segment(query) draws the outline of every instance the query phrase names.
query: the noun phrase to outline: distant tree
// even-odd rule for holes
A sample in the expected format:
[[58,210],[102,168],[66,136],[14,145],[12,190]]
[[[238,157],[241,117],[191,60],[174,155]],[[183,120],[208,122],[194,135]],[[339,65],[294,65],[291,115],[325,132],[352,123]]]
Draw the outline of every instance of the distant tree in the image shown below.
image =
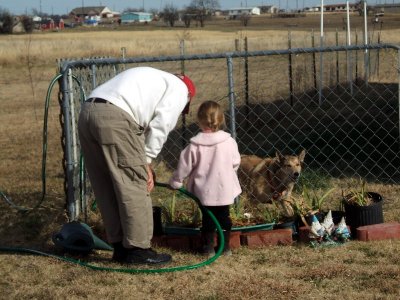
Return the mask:
[[185,13],[182,18],[182,19],[184,23],[186,28],[189,28],[191,24],[191,22],[194,16],[190,14],[185,12]]
[[220,5],[218,0],[192,0],[191,4],[189,6],[186,10],[187,12],[190,11],[190,13],[195,15],[195,17],[196,21],[200,22],[200,27],[204,27],[206,19],[210,18],[213,13],[214,13],[216,9],[220,8]]
[[[364,4],[365,0],[360,0],[362,1],[358,1],[354,4],[356,4],[356,9],[361,17],[362,16],[364,15]],[[367,15],[369,15],[373,9],[371,6],[367,5]]]
[[240,20],[243,26],[246,27],[247,27],[248,23],[249,24],[251,17],[252,16],[248,13],[242,13],[239,18],[240,18]]
[[13,30],[14,20],[14,18],[8,10],[2,9],[0,7],[0,33],[9,34],[11,34]]
[[28,16],[22,16],[22,18],[21,20],[24,28],[26,32],[27,33],[31,33],[33,31],[34,27],[34,23],[32,18]]
[[184,11],[184,15],[183,15],[182,19],[184,23],[186,28],[189,28],[192,20],[196,20],[198,12],[196,7],[192,6],[188,6]]
[[167,23],[172,27],[174,27],[176,21],[179,20],[179,16],[178,9],[171,4],[165,6],[162,12],[162,17],[165,23]]

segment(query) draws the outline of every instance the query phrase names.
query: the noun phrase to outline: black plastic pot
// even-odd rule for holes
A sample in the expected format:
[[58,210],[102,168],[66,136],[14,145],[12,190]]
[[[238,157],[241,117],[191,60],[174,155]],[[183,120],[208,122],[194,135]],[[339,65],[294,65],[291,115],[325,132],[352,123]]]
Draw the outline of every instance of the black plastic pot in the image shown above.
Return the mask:
[[373,202],[372,204],[366,206],[362,206],[350,204],[344,198],[343,200],[344,208],[345,212],[346,224],[350,226],[353,237],[356,232],[356,228],[367,225],[379,224],[384,222],[383,217],[383,211],[382,207],[383,203],[383,199],[381,195],[377,193],[373,192],[368,192],[368,195],[372,198]]

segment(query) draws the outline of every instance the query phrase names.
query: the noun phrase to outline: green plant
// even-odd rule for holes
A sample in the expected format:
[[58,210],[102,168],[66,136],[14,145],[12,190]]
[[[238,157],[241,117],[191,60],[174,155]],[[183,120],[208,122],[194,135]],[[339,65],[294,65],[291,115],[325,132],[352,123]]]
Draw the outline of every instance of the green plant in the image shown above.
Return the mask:
[[322,207],[326,200],[330,193],[331,194],[335,189],[336,188],[331,188],[324,192],[322,189],[316,190],[309,190],[309,188],[308,187],[304,185],[303,188],[302,193],[301,193],[304,200],[311,208],[311,210],[315,212],[318,211],[322,211]]
[[157,200],[158,205],[161,207],[162,211],[163,223],[170,225],[177,225],[191,227],[197,227],[201,220],[201,211],[196,202],[186,196],[179,193],[175,190],[158,195]]
[[246,199],[242,197],[239,202],[231,206],[230,211],[230,216],[232,220],[233,226],[240,226],[261,224],[274,223],[278,221],[280,216],[279,211],[275,205],[271,204],[258,204],[260,205],[249,204]]
[[306,185],[302,185],[302,191],[300,197],[296,197],[292,196],[292,206],[294,210],[295,215],[299,217],[306,226],[308,225],[305,218],[308,215],[314,214],[322,211],[323,204],[324,204],[327,198],[336,188],[331,188],[324,192],[322,189],[314,190],[310,190]]
[[292,205],[294,212],[295,216],[299,217],[302,221],[304,225],[308,226],[308,224],[305,219],[305,217],[311,210],[311,208],[307,205],[302,197],[298,197],[292,196]]
[[263,216],[266,223],[273,223],[279,221],[279,220],[281,217],[280,211],[275,204],[274,206],[268,209],[265,209]]
[[350,183],[350,187],[346,190],[342,190],[343,201],[345,201],[349,204],[351,204],[361,206],[365,206],[370,204],[372,200],[367,190],[366,186],[366,181],[367,180],[359,178],[356,183],[353,179]]

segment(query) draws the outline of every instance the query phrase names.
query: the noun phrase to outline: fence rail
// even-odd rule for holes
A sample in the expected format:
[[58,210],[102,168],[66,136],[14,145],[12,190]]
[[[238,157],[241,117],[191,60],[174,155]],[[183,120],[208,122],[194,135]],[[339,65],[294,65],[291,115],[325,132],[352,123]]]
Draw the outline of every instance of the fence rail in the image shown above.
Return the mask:
[[[59,69],[62,76],[60,80],[60,100],[62,111],[65,186],[69,217],[73,220],[86,213],[90,195],[77,135],[77,118],[81,103],[92,90],[124,69],[143,65],[155,67],[173,73],[187,73],[197,85],[198,92],[191,111],[196,111],[199,104],[206,99],[219,102],[226,110],[228,129],[238,143],[241,153],[262,156],[273,156],[277,150],[284,154],[298,153],[302,149],[306,149],[305,172],[312,175],[323,174],[332,178],[361,176],[379,182],[400,183],[399,165],[400,131],[399,122],[400,49],[397,45],[381,44],[372,45],[339,46],[316,48],[301,48],[261,51],[238,51],[213,54],[153,57],[94,58],[75,60],[64,60],[59,62]],[[159,180],[166,180],[176,165],[180,153],[190,137],[198,132],[193,113],[179,121],[177,127],[170,135],[156,162],[155,167]]]

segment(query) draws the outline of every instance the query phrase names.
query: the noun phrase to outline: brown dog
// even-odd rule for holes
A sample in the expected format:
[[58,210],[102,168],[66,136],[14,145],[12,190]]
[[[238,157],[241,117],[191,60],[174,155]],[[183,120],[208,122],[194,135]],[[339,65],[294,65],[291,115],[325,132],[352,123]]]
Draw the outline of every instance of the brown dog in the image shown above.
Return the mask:
[[272,201],[281,206],[285,215],[289,217],[295,215],[291,203],[291,194],[295,184],[301,172],[306,151],[302,150],[298,156],[294,155],[283,155],[277,151],[275,158],[261,158],[254,155],[242,155],[241,162],[238,172],[239,178],[243,189],[248,195],[250,200],[256,201],[259,203],[272,203]]

